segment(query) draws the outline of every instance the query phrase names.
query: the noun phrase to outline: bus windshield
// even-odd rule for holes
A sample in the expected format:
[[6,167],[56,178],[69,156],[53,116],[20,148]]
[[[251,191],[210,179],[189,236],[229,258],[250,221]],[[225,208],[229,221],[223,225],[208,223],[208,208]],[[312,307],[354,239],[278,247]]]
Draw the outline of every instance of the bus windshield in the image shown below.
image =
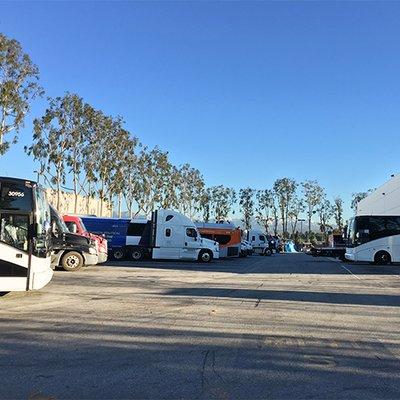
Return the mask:
[[346,242],[346,246],[350,247],[354,245],[355,237],[355,218],[351,218],[348,223],[347,232]]

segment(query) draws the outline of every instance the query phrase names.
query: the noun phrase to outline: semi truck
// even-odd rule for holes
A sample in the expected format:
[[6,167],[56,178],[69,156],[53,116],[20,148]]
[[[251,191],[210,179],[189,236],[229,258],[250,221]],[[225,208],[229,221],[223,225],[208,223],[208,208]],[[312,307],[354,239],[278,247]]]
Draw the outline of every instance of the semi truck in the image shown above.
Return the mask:
[[106,262],[108,257],[108,250],[107,241],[104,236],[94,234],[88,231],[85,226],[80,216],[74,215],[63,215],[63,219],[70,232],[76,234],[87,237],[95,242],[98,253],[98,264]]
[[260,230],[254,229],[249,229],[251,230],[244,231],[244,239],[249,243],[250,243],[253,249],[254,253],[256,253],[262,255],[270,255],[272,254],[272,250],[270,247],[270,245],[266,235]]
[[86,265],[95,265],[98,261],[98,255],[95,243],[94,241],[86,237],[76,234],[70,233],[63,220],[54,207],[50,205],[50,206],[52,240],[52,251],[51,264],[53,268],[60,267],[67,271],[76,271]]
[[151,220],[141,219],[124,219],[89,217],[81,217],[88,230],[97,234],[104,234],[108,241],[109,252],[117,260],[127,258],[137,261],[146,258],[156,260],[160,259],[189,260],[196,260],[202,262],[208,262],[219,258],[219,244],[215,241],[207,239],[201,237],[197,228],[193,221],[180,213],[172,210],[160,209],[152,213]]

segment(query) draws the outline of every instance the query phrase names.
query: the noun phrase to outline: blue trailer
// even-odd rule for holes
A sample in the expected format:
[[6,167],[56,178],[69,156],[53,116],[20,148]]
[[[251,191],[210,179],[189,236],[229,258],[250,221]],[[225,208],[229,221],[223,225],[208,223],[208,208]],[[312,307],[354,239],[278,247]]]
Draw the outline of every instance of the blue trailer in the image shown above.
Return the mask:
[[106,237],[108,244],[108,251],[110,255],[117,259],[123,258],[125,254],[123,249],[125,248],[126,244],[127,231],[130,221],[129,219],[117,218],[94,217],[90,216],[82,216],[81,218],[88,231],[99,235],[103,235]]

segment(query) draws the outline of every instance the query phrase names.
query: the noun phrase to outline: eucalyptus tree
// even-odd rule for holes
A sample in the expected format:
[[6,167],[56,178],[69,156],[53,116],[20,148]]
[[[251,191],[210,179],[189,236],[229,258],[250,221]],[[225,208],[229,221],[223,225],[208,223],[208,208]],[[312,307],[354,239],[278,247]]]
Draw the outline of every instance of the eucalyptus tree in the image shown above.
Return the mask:
[[290,207],[295,195],[298,184],[293,179],[287,178],[283,178],[275,181],[274,186],[274,190],[276,194],[279,208],[281,216],[283,236],[287,235],[288,231],[288,216]]
[[339,196],[334,198],[333,209],[335,221],[337,226],[339,230],[342,230],[343,226],[343,201]]
[[151,169],[151,180],[150,195],[148,199],[148,212],[153,211],[158,206],[165,208],[177,207],[176,190],[178,182],[178,176],[176,173],[176,168],[169,162],[168,152],[163,151],[156,147],[150,151]]
[[251,219],[254,213],[254,198],[255,190],[249,187],[239,190],[239,201],[240,209],[242,213],[243,217],[242,221],[246,230],[251,228]]
[[[124,192],[125,199],[130,216],[133,217],[141,212],[145,212],[147,215],[147,205],[150,192],[152,168],[151,158],[147,147],[143,146],[140,151],[135,160],[131,159],[131,166],[132,168],[130,172],[127,176],[127,186]],[[136,212],[133,211],[135,206],[136,204]]]
[[210,187],[205,189],[203,189],[203,190],[200,197],[200,202],[199,206],[202,213],[202,217],[204,222],[209,222],[211,215],[211,204],[212,196]]
[[72,175],[72,186],[74,197],[74,212],[77,213],[78,197],[83,191],[84,187],[85,177],[82,177],[83,167],[85,161],[87,141],[90,137],[90,120],[93,110],[91,106],[83,102],[82,98],[75,94],[67,94],[62,98],[59,97],[55,99],[56,105],[54,120],[55,125],[58,126],[59,131],[64,130],[67,137],[69,137],[68,144],[66,151],[66,164],[68,168],[68,173]]
[[199,212],[201,208],[201,201],[205,186],[203,178],[199,170],[192,167],[187,163],[185,163],[179,168],[178,173],[179,178],[178,191],[179,208],[183,213],[191,218],[193,218],[197,212]]
[[320,230],[326,240],[327,239],[328,229],[332,226],[328,225],[330,220],[334,214],[334,209],[331,203],[326,197],[325,194],[318,205],[317,211],[319,218],[319,220]]
[[317,181],[307,180],[309,181],[302,182],[302,186],[305,204],[307,208],[308,226],[308,233],[311,234],[312,218],[313,214],[316,212],[316,208],[321,201],[324,195],[324,191]]
[[127,181],[129,178],[129,169],[136,161],[136,157],[135,150],[139,140],[135,137],[131,137],[130,132],[121,127],[117,131],[115,137],[114,135],[115,147],[114,151],[115,161],[113,167],[110,172],[109,199],[110,204],[112,204],[112,200],[115,195],[117,198],[117,211],[118,217],[121,217],[122,211],[122,198],[126,190],[127,185]]
[[292,201],[289,210],[288,215],[288,219],[290,220],[291,228],[291,232],[293,236],[295,234],[299,218],[299,215],[305,211],[305,205],[303,199],[302,199],[297,196],[295,196]]
[[273,190],[269,189],[259,190],[256,193],[256,201],[257,199],[256,208],[256,219],[259,224],[264,228],[265,232],[269,232],[269,224],[272,218],[271,215],[271,211],[273,214],[274,200],[274,194]]
[[34,159],[39,162],[40,166],[37,174],[42,177],[49,186],[56,191],[56,205],[58,209],[60,205],[61,186],[66,183],[68,153],[71,146],[71,132],[68,125],[69,120],[66,116],[62,107],[62,99],[58,97],[54,99],[49,98],[49,106],[44,115],[40,118],[36,118],[33,123],[34,127],[33,142],[31,146],[24,148],[28,155],[32,155]]
[[97,193],[100,200],[100,215],[103,215],[104,209],[104,202],[107,200],[112,208],[112,199],[116,191],[114,179],[115,174],[119,167],[120,161],[118,158],[126,145],[127,132],[123,128],[123,122],[121,117],[114,118],[110,116],[105,115],[99,110],[94,117],[95,123],[95,134],[94,139],[91,144],[91,150],[95,156],[94,171],[96,177],[97,187]]
[[168,153],[161,150],[157,147],[150,150],[146,147],[142,147],[140,152],[137,156],[135,166],[132,172],[128,177],[127,181],[128,189],[124,192],[128,210],[132,216],[135,203],[137,210],[135,214],[141,213],[148,214],[158,206],[165,208],[176,207],[178,202],[176,192],[179,179],[176,167],[169,162]]
[[[26,114],[30,111],[30,104],[33,99],[43,94],[43,89],[38,85],[39,71],[37,66],[33,64],[28,54],[24,52],[19,42],[0,33],[0,156],[5,154],[11,145],[17,142],[19,129],[23,126]],[[10,138],[6,135],[13,134]]]
[[210,195],[210,215],[214,217],[216,221],[225,220],[229,219],[229,214],[232,210],[232,208],[236,201],[236,193],[234,189],[220,185],[211,187],[209,191]]

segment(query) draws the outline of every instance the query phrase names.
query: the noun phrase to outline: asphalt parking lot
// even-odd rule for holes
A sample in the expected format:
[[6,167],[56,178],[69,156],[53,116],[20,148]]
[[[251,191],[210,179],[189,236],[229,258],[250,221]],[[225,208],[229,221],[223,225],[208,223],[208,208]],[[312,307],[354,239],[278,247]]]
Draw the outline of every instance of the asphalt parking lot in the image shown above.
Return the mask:
[[400,266],[349,265],[325,258],[318,259],[302,254],[282,254],[269,257],[252,256],[246,259],[219,260],[209,264],[174,262],[122,262],[87,268],[75,273],[57,271],[51,283],[39,292],[8,294],[0,298],[0,357],[1,375],[0,398],[43,399],[119,399],[123,398],[160,399],[400,399]]

